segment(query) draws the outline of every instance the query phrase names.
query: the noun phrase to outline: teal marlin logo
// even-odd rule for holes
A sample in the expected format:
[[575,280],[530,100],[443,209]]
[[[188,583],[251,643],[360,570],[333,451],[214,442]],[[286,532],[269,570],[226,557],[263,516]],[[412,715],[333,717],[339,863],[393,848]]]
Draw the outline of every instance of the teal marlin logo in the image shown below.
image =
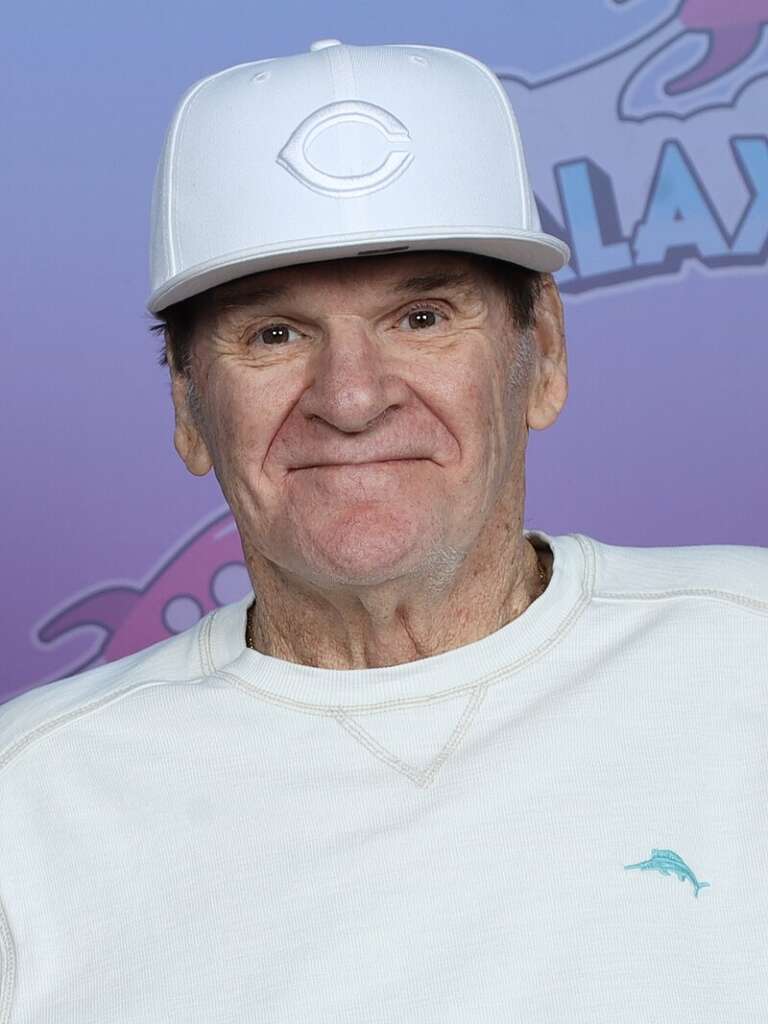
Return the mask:
[[677,875],[681,881],[689,878],[694,888],[694,894],[697,898],[699,889],[710,886],[709,882],[699,882],[693,872],[677,853],[671,850],[659,849],[651,849],[651,859],[636,864],[624,865],[625,869],[638,868],[642,870],[656,870],[665,875],[673,873]]

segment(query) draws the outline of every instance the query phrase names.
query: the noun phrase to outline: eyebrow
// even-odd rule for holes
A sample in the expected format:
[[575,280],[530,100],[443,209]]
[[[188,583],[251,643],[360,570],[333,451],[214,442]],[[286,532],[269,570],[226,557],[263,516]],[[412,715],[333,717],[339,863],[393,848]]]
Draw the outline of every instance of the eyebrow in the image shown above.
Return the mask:
[[[254,283],[245,284],[236,282],[231,285],[223,285],[217,290],[215,304],[218,309],[238,308],[245,305],[259,307],[288,296],[294,290],[289,286],[261,286]],[[469,288],[472,284],[472,275],[465,271],[440,271],[401,278],[393,284],[390,289],[396,294],[422,294],[445,288]]]
[[395,284],[393,290],[399,293],[423,293],[450,287],[469,287],[472,282],[472,276],[464,271],[449,272],[445,271],[412,276],[401,280]]
[[274,300],[285,296],[291,290],[285,286],[278,286],[268,287],[256,285],[252,283],[246,286],[239,282],[229,286],[220,286],[215,295],[215,306],[219,309],[234,308],[244,305],[253,305],[257,306],[264,305]]

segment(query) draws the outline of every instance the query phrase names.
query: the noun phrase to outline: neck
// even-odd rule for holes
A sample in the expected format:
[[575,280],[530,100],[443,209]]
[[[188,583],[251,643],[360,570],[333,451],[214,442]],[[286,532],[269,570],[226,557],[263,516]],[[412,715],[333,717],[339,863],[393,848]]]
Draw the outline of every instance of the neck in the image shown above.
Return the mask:
[[256,553],[245,551],[257,599],[248,611],[248,646],[275,658],[320,668],[353,669],[398,665],[438,654],[483,638],[519,616],[546,588],[551,556],[540,561],[532,545],[524,537],[520,520],[490,529],[448,579],[399,579],[369,587],[337,588],[325,591],[294,584],[279,568]]

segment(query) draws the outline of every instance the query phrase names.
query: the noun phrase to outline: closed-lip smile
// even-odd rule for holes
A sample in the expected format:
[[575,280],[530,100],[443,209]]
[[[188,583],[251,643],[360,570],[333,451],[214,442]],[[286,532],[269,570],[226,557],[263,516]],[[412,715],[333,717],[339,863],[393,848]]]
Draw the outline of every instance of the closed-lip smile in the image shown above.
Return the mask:
[[333,468],[382,464],[397,462],[423,461],[423,460],[406,457],[398,458],[376,459],[357,461],[331,462],[294,467],[298,469]]

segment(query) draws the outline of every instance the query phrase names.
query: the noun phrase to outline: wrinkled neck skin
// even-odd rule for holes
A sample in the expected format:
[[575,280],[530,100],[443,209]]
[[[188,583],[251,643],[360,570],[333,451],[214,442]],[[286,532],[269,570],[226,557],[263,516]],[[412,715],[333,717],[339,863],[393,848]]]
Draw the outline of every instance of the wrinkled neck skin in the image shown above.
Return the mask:
[[[536,551],[523,535],[524,474],[521,460],[469,551],[432,552],[431,564],[422,564],[418,571],[373,584],[315,586],[265,559],[243,535],[243,547],[256,598],[249,611],[252,647],[264,654],[303,665],[337,669],[360,669],[399,665],[442,653],[486,637],[519,616],[544,590]],[[552,553],[540,553],[541,566],[550,577]]]

